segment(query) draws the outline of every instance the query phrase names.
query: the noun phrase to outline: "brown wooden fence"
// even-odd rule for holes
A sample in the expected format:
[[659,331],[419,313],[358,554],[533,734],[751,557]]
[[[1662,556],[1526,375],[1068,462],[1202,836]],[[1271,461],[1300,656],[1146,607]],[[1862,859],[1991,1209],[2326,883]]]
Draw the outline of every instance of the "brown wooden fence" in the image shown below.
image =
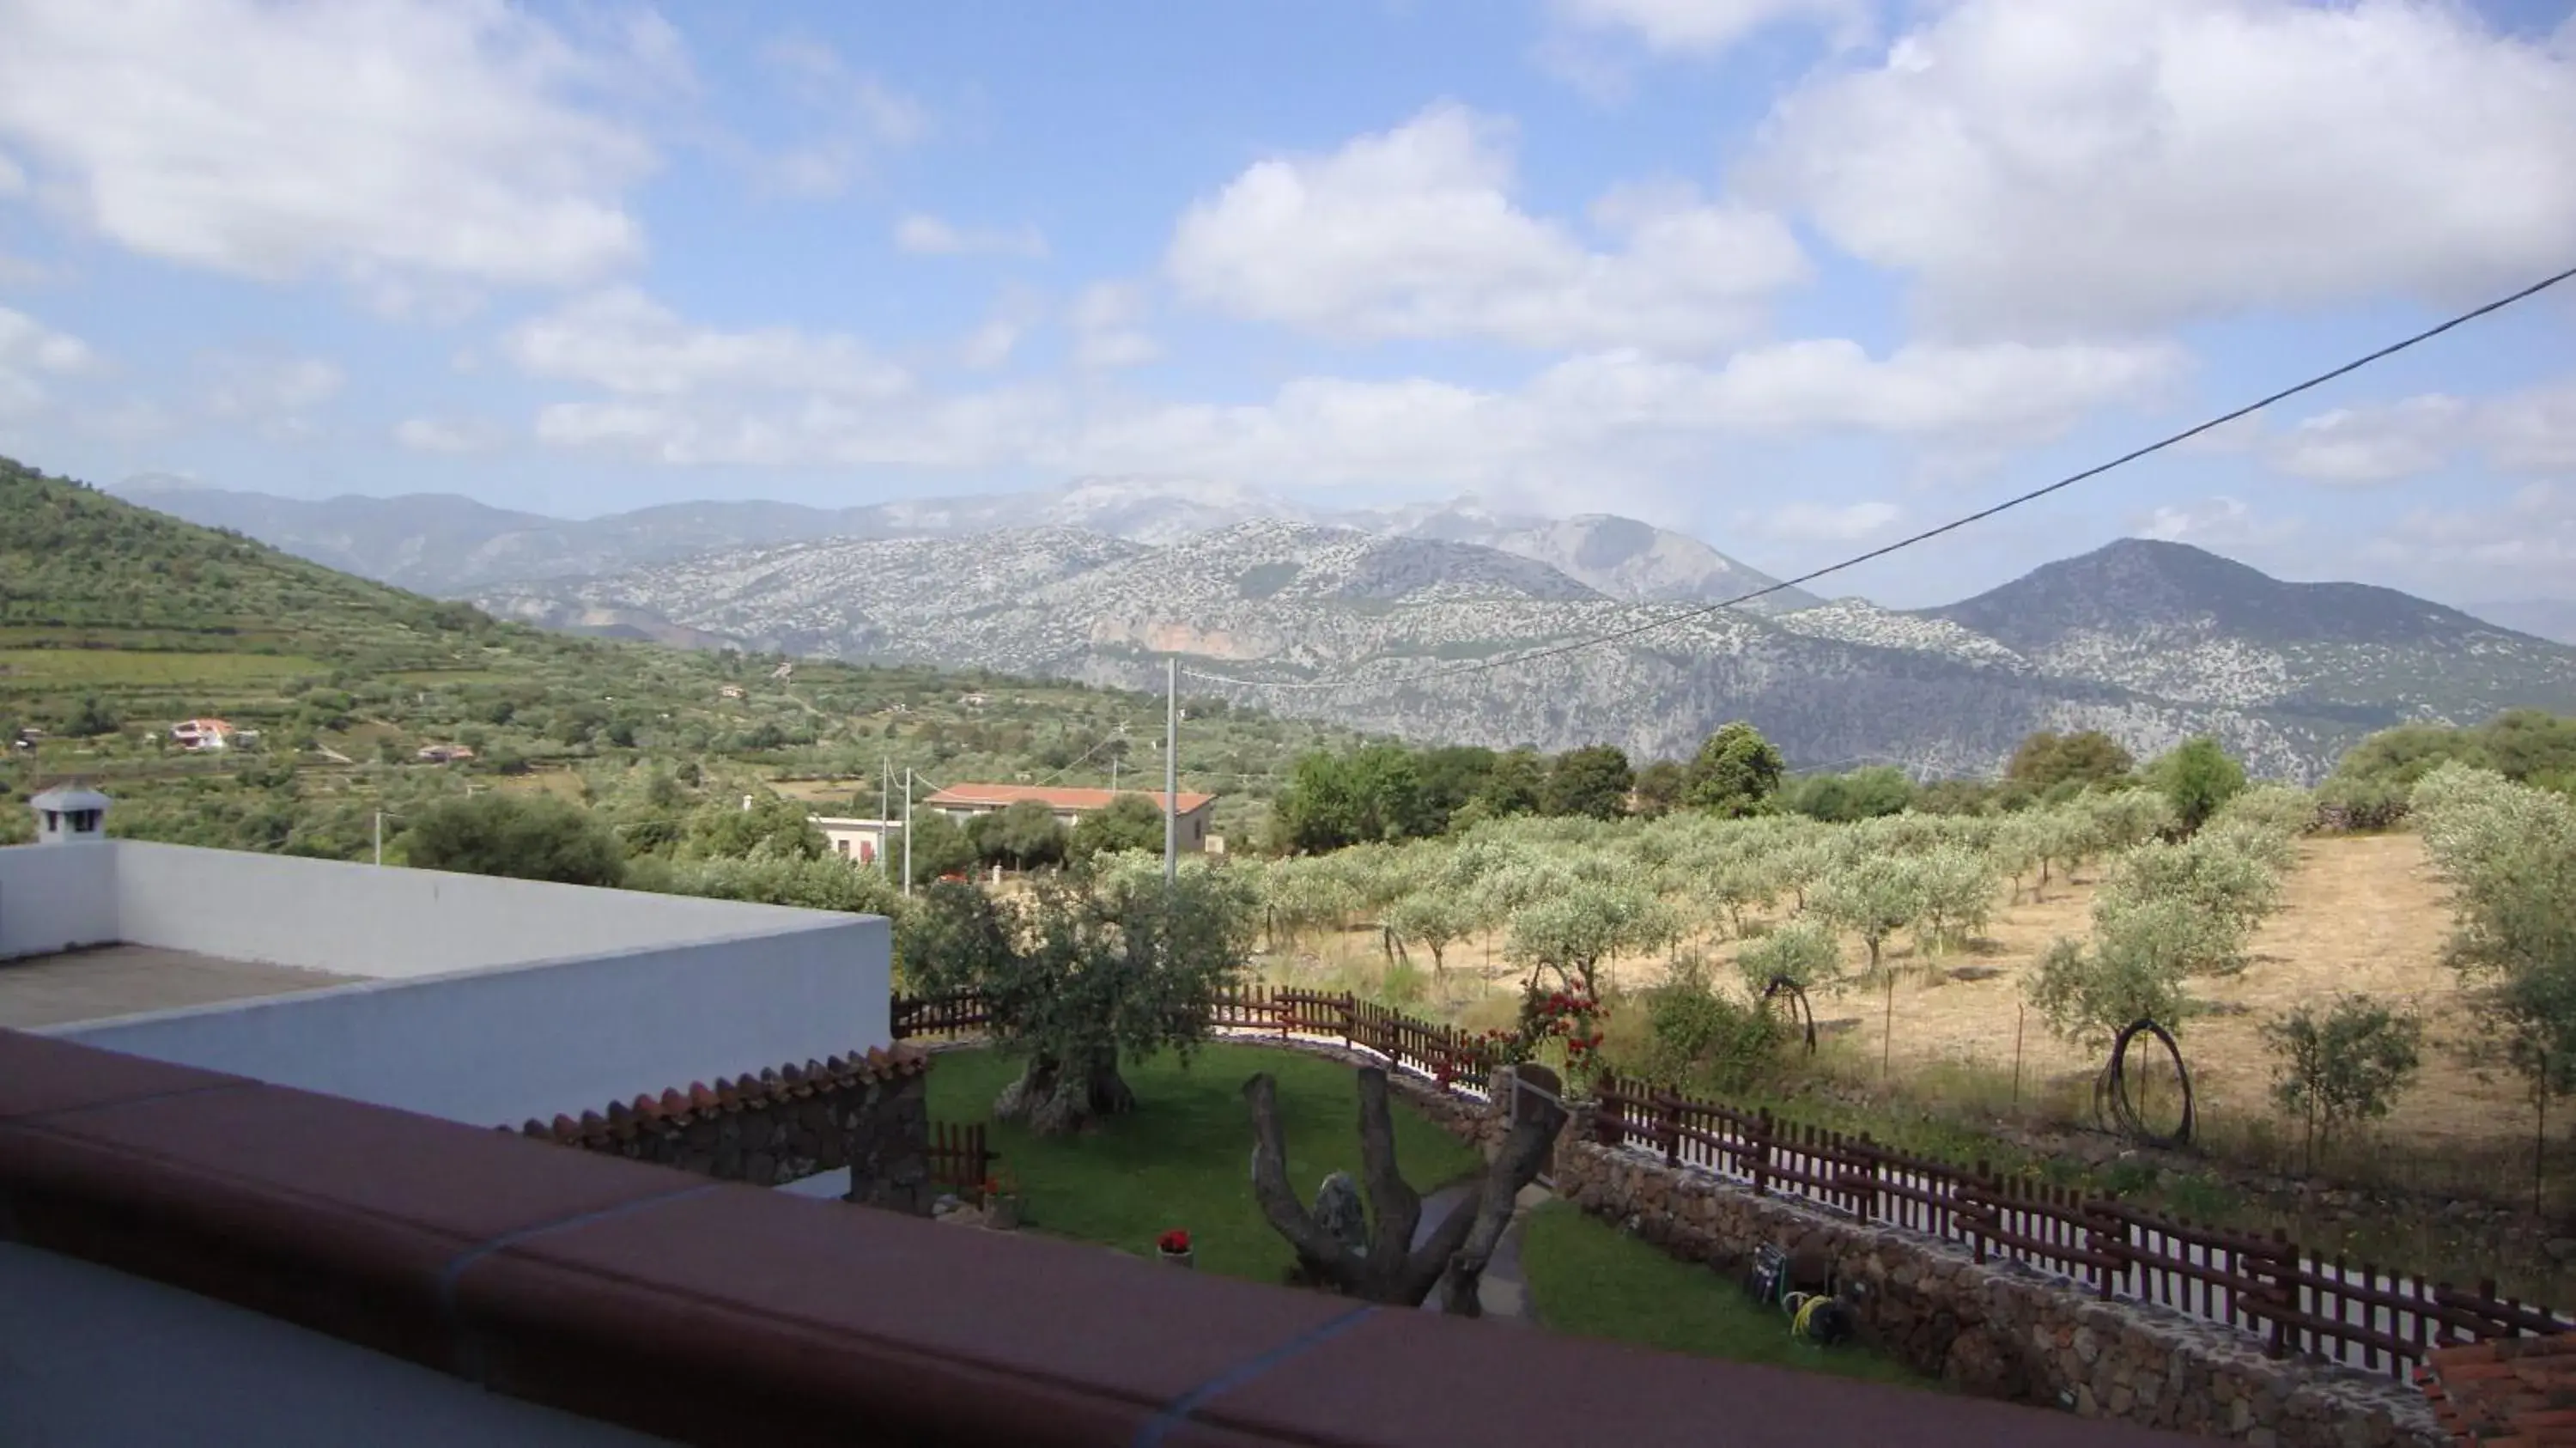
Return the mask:
[[[2467,1289],[2300,1247],[2283,1233],[2255,1234],[2214,1227],[1967,1164],[1903,1153],[1869,1139],[1613,1078],[1595,1086],[1595,1131],[1602,1144],[1657,1153],[1666,1165],[1748,1182],[1755,1194],[1793,1197],[1852,1217],[1964,1246],[1981,1262],[2010,1259],[2072,1280],[2102,1297],[2151,1303],[2258,1336],[2273,1355],[2306,1354],[2404,1378],[2436,1348],[2492,1338],[2563,1333],[2576,1327],[2559,1313],[2499,1296],[2491,1280]],[[1500,1054],[1483,1038],[1340,994],[1255,985],[1222,996],[1212,1018],[1218,1028],[1328,1041],[1363,1049],[1452,1091],[1480,1096]],[[971,996],[897,999],[894,1035],[954,1037],[980,1033],[989,1018]]]
[[926,1155],[930,1178],[936,1183],[956,1189],[961,1194],[972,1195],[980,1193],[982,1186],[992,1175],[992,1164],[1000,1155],[988,1148],[985,1123],[951,1123],[931,1122]]

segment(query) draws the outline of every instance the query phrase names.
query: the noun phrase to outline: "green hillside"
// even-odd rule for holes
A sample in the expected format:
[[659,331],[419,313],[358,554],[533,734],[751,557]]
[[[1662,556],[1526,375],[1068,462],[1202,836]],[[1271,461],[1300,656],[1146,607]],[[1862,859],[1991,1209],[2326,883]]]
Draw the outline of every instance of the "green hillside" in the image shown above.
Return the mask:
[[[611,808],[658,773],[705,802],[762,789],[873,811],[881,767],[943,783],[1022,780],[1088,784],[1160,782],[1163,700],[1149,696],[927,667],[871,668],[785,659],[556,635],[332,571],[232,534],[198,527],[0,458],[0,746],[31,729],[34,748],[9,748],[0,781],[14,796],[68,776],[96,779],[119,796],[118,832],[212,844],[356,856],[372,846],[373,811],[468,786],[557,790]],[[1188,701],[1183,786],[1220,794],[1219,831],[1248,830],[1295,751],[1348,736],[1210,702]],[[214,716],[260,734],[255,745],[215,755],[189,755],[168,737],[174,721]],[[422,747],[466,744],[471,764],[422,764]],[[0,810],[0,839],[20,837],[26,823],[15,805]]]

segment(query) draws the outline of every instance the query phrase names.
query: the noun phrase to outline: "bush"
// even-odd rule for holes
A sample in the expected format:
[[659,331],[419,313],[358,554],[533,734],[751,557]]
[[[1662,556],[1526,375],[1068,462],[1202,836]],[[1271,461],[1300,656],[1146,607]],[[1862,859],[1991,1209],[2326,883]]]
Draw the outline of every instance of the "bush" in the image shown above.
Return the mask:
[[420,812],[401,839],[406,858],[413,867],[570,884],[613,886],[621,883],[626,868],[622,848],[608,828],[585,810],[549,795],[519,796],[488,793],[436,802]]
[[2421,1023],[2363,995],[2346,995],[2323,1014],[2305,1005],[2262,1026],[2262,1037],[2277,1057],[2272,1097],[2303,1123],[2307,1165],[2313,1168],[2316,1152],[2348,1126],[2385,1117],[2420,1063]]
[[1778,1064],[1779,1049],[1791,1033],[1783,1014],[1756,1003],[1740,1003],[1712,990],[1706,960],[1691,954],[1675,960],[1666,982],[1646,993],[1646,1011],[1651,1037],[1642,1074],[1657,1084],[1673,1088],[1695,1087],[1718,1092],[1741,1092],[1768,1077]]

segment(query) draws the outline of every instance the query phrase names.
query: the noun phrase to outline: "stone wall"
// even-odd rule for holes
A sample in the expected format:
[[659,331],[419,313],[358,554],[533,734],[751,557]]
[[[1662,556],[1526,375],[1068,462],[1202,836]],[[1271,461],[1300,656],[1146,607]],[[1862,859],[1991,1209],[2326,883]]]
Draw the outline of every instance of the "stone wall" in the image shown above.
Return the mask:
[[2078,1285],[2013,1262],[1978,1263],[1964,1248],[1886,1227],[1863,1224],[1796,1200],[1754,1195],[1749,1187],[1598,1144],[1591,1136],[1591,1109],[1578,1106],[1556,1154],[1555,1194],[1678,1256],[1739,1278],[1757,1246],[1773,1242],[1789,1252],[1801,1288],[1821,1290],[1829,1279],[1852,1288],[1863,1340],[1962,1391],[2275,1448],[2433,1448],[2446,1442],[2421,1394],[2396,1382],[2313,1361],[2270,1360],[2252,1335],[2151,1305],[2097,1299]]
[[605,1111],[525,1123],[522,1132],[590,1150],[666,1165],[714,1178],[768,1187],[844,1167],[851,1169],[852,1188],[847,1200],[927,1216],[934,1198],[928,1162],[927,1052],[900,1045],[855,1056],[784,1067],[611,1104]]

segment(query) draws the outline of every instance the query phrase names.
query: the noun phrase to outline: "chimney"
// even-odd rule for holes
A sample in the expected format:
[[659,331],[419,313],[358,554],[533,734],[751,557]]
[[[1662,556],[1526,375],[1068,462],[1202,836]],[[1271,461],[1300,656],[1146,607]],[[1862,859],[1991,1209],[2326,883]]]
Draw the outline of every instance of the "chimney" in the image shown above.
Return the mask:
[[111,802],[104,794],[79,785],[56,786],[34,796],[28,801],[37,818],[37,844],[56,845],[104,840],[103,821]]

